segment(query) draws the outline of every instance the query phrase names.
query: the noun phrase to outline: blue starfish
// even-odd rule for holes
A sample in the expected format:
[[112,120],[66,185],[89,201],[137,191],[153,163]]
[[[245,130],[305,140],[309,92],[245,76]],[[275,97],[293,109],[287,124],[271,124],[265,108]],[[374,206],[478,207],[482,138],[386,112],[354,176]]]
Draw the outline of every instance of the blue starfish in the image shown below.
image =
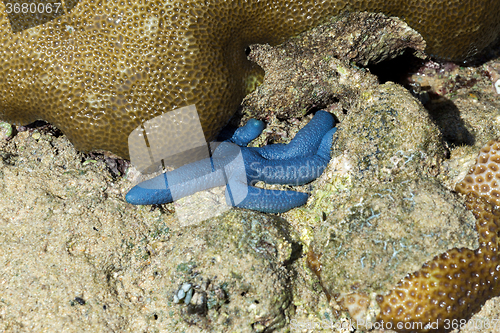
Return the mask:
[[199,191],[226,184],[226,203],[232,206],[270,213],[280,213],[305,204],[309,194],[295,191],[284,191],[263,189],[252,186],[260,180],[270,184],[302,185],[312,181],[322,174],[330,159],[330,152],[333,136],[336,130],[333,116],[326,111],[318,111],[310,122],[296,134],[289,144],[275,144],[259,148],[245,146],[259,135],[264,128],[264,123],[254,119],[249,120],[246,125],[236,130],[229,140],[212,144],[212,157],[192,163],[143,182],[132,188],[126,196],[126,202],[143,205],[168,203]]

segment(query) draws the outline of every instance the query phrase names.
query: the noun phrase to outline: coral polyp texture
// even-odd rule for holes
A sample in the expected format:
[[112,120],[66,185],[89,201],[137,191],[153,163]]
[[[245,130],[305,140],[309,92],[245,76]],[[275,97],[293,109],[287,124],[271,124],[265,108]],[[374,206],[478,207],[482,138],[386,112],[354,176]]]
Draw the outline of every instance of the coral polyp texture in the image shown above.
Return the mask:
[[464,326],[466,322],[488,299],[500,295],[500,265],[498,235],[500,231],[500,211],[498,207],[498,191],[500,180],[500,141],[490,141],[480,152],[476,164],[462,182],[456,186],[456,190],[466,196],[466,205],[476,218],[476,226],[479,237],[479,247],[475,250],[454,248],[436,257],[424,265],[420,270],[405,277],[397,285],[388,295],[376,297],[380,307],[380,313],[377,319],[394,328],[400,327],[400,331],[409,331],[422,332],[434,329],[441,331],[450,331],[458,325]]
[[464,194],[468,194],[473,193],[482,197],[493,204],[500,206],[500,143],[497,141],[489,141],[481,150],[477,159],[477,163],[472,172],[467,175],[462,182],[457,185],[457,191]]
[[[6,14],[10,3],[0,2],[0,90],[0,119],[23,125],[38,119],[46,120],[61,129],[79,150],[104,149],[128,158],[127,137],[132,131],[147,120],[180,107],[196,104],[207,141],[212,140],[232,115],[247,91],[246,86],[261,70],[246,59],[245,48],[252,43],[277,43],[346,10],[382,12],[404,18],[411,27],[420,32],[427,42],[427,53],[447,59],[462,60],[477,53],[493,41],[500,29],[500,1],[424,0],[409,3],[399,0],[255,1],[237,1],[221,0],[208,2],[196,0],[176,1],[126,1],[101,2],[84,0],[64,2],[61,15],[53,18],[40,14],[45,23],[29,21],[29,15]],[[176,144],[166,140],[165,145]]]

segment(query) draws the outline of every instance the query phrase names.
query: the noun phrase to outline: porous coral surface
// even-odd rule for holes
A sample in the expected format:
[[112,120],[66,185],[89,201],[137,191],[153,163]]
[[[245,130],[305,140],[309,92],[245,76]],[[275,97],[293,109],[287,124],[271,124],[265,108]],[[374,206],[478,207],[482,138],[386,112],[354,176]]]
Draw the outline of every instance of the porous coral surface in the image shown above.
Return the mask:
[[406,277],[386,296],[379,296],[378,301],[381,308],[381,312],[378,319],[388,323],[393,327],[404,324],[400,327],[415,327],[406,331],[425,331],[439,328],[443,331],[448,331],[452,328],[450,324],[454,321],[466,320],[482,306],[486,300],[499,295],[498,281],[500,268],[498,254],[498,234],[500,222],[500,212],[487,201],[471,194],[467,199],[467,206],[474,214],[477,220],[477,230],[480,236],[480,246],[475,251],[466,248],[452,249],[440,255],[424,265],[420,270]]
[[[348,197],[354,185],[369,188],[376,182],[381,189],[390,190],[394,184],[383,182],[396,180],[401,175],[419,181],[427,174],[444,185],[440,190],[467,219],[474,223],[474,216],[464,211],[463,200],[451,192],[474,163],[481,147],[500,131],[499,102],[489,73],[499,64],[497,59],[477,67],[463,68],[426,62],[425,79],[453,87],[454,91],[428,90],[435,93],[426,105],[438,109],[444,118],[427,120],[424,112],[418,113],[422,131],[428,133],[426,145],[425,135],[419,136],[416,145],[436,159],[424,159],[422,153],[414,156],[398,153],[391,144],[395,139],[393,135],[379,135],[378,141],[396,156],[385,156],[370,145],[370,139],[376,131],[356,122],[370,117],[348,117],[358,101],[369,101],[373,94],[346,96],[342,103],[327,108],[342,121],[348,119],[353,132],[349,141],[349,131],[344,131],[347,155],[340,151],[319,180],[303,188],[314,193],[307,205],[282,215],[283,220],[245,212],[230,214],[197,225],[181,225],[172,213],[177,207],[172,204],[154,208],[129,206],[123,202],[123,196],[131,186],[132,171],[127,179],[118,178],[107,158],[96,158],[78,153],[65,137],[44,132],[38,128],[0,140],[1,161],[0,165],[1,257],[5,268],[1,280],[0,324],[6,332],[42,330],[77,332],[88,331],[223,331],[233,329],[238,331],[305,330],[344,332],[354,330],[338,328],[338,323],[347,324],[349,317],[333,299],[327,299],[319,281],[306,267],[306,257],[297,258],[293,245],[299,242],[307,250],[316,228],[324,224],[335,211],[339,198]],[[398,109],[398,118],[385,117],[386,123],[373,119],[378,127],[399,131],[389,124],[397,119],[401,131],[414,127],[413,117],[405,117],[403,110],[417,111],[419,102],[394,84],[386,84],[387,93],[372,102]],[[257,142],[286,140],[311,118],[276,119],[270,111],[268,131]],[[469,322],[494,325],[499,316],[497,298],[489,301]],[[353,169],[348,157],[362,156],[356,141],[379,157],[368,159],[370,177],[356,177],[364,168]],[[189,306],[182,302],[176,303],[174,297],[187,281],[195,291]],[[364,70],[346,65],[346,82],[353,81],[352,92],[361,88],[358,74]],[[401,183],[401,207],[388,207],[404,212],[411,204],[412,192]],[[453,138],[447,125],[461,131]],[[298,66],[300,76],[307,72],[307,66]],[[442,213],[444,219],[458,210],[448,210]],[[468,332],[496,331],[492,329],[468,329]],[[424,262],[413,262],[412,272]],[[356,281],[344,276],[346,286]],[[429,201],[421,206],[432,208],[434,203]],[[366,80],[371,89],[376,79]],[[438,136],[435,125],[443,135],[443,140]],[[454,141],[456,137],[475,140]],[[454,82],[474,82],[458,86]],[[443,247],[450,239],[442,237]],[[397,101],[389,101],[395,92]],[[311,58],[300,60],[306,65]]]
[[[128,157],[127,138],[133,130],[147,120],[180,107],[196,104],[206,138],[211,141],[234,113],[246,90],[246,84],[261,70],[246,60],[245,49],[250,43],[276,43],[345,10],[378,11],[404,18],[410,26],[420,32],[428,43],[428,52],[444,58],[460,60],[477,53],[496,37],[500,28],[500,3],[495,0],[475,0],[363,1],[359,0],[291,1],[185,1],[119,1],[101,2],[82,0],[65,3],[65,12],[42,24],[30,15],[15,14],[8,4],[0,3],[0,51],[2,62],[0,66],[0,119],[24,125],[40,118],[59,127],[80,150],[105,149],[124,157]],[[167,146],[190,140],[188,132],[175,142],[164,141]]]
[[457,191],[466,195],[466,207],[472,211],[476,219],[476,230],[479,236],[479,247],[474,250],[463,248],[455,248],[441,254],[426,264],[418,271],[406,277],[386,296],[379,296],[377,300],[381,308],[378,319],[390,323],[392,328],[410,322],[414,323],[405,327],[420,327],[420,329],[407,329],[407,331],[427,331],[423,328],[451,331],[453,321],[466,320],[482,306],[485,301],[500,294],[499,280],[500,276],[500,260],[498,256],[499,247],[500,217],[497,190],[500,179],[500,141],[490,141],[480,152],[476,164],[462,182],[457,185]]

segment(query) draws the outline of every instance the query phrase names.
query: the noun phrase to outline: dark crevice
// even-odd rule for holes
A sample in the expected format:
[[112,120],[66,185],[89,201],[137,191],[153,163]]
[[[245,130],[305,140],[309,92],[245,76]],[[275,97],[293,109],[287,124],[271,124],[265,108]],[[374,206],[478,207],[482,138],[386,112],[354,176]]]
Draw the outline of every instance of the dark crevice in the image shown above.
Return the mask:
[[[394,59],[369,67],[370,71],[377,76],[381,84],[391,81],[400,84],[406,88],[413,96],[419,100],[428,112],[431,120],[436,124],[440,131],[444,142],[450,148],[462,145],[475,145],[475,139],[472,133],[470,133],[460,115],[460,111],[454,103],[431,89],[431,87],[423,86],[409,80],[414,73],[422,72],[425,67],[431,67],[438,73],[443,73],[450,72],[458,66],[455,63],[443,61],[435,61],[423,60],[415,57],[409,52],[405,52],[403,55]],[[475,82],[456,76],[455,80],[454,89],[471,87]]]
[[371,73],[377,76],[381,84],[391,81],[399,84],[406,85],[408,82],[409,73],[414,73],[425,64],[425,60],[415,57],[411,51],[412,50],[407,50],[400,56],[393,59],[381,62],[377,64],[368,66]]
[[42,134],[50,134],[55,137],[57,138],[63,135],[62,131],[53,125],[44,121],[38,120],[36,121],[31,123],[23,126],[19,126],[16,128],[17,132],[21,132],[28,131],[31,133],[37,130]]

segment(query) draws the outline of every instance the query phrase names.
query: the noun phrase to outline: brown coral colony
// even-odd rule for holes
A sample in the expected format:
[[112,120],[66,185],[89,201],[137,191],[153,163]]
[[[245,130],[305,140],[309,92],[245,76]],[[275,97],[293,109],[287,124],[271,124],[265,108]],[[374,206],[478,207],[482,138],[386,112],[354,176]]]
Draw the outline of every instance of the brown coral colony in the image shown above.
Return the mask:
[[472,211],[476,219],[476,226],[479,236],[479,248],[474,251],[465,248],[449,250],[424,265],[421,270],[405,277],[388,295],[377,298],[381,311],[377,319],[387,327],[397,328],[398,331],[426,331],[438,328],[441,332],[465,326],[467,321],[488,299],[500,295],[500,264],[498,254],[498,238],[500,230],[499,190],[500,176],[500,141],[490,141],[480,152],[476,164],[462,182],[456,186],[456,190],[466,196],[466,207]]
[[[245,48],[252,43],[278,43],[346,10],[380,12],[402,18],[427,41],[427,53],[446,59],[463,60],[477,53],[493,41],[500,31],[500,0],[425,0],[413,1],[391,0],[312,0],[240,1],[218,0],[117,1],[70,0],[64,1],[59,15],[46,22],[37,15],[34,21],[27,20],[27,15],[15,16],[4,2],[0,2],[0,99],[0,119],[22,125],[42,118],[61,129],[79,150],[108,150],[123,157],[128,157],[128,135],[145,121],[184,106],[195,104],[207,139],[213,139],[234,113],[245,94],[245,84],[261,72],[246,59]],[[164,136],[165,145],[178,144]],[[180,141],[192,141],[187,132]]]
[[[65,2],[65,14],[51,21],[23,31],[13,32],[4,3],[0,1],[0,90],[0,119],[24,124],[39,119],[47,120],[61,129],[80,150],[104,149],[128,157],[127,139],[130,132],[146,120],[185,105],[196,104],[206,137],[212,139],[233,114],[244,95],[244,82],[257,72],[257,67],[248,63],[244,50],[249,43],[279,42],[304,30],[345,9],[377,11],[402,17],[426,38],[429,52],[442,58],[463,60],[484,49],[500,32],[500,0],[456,0],[386,1],[335,0],[323,1],[211,1],[187,0],[181,1],[113,2],[103,3],[90,0]],[[465,248],[449,250],[423,265],[422,269],[405,277],[389,294],[377,298],[381,310],[377,319],[400,331],[423,331],[438,328],[442,331],[451,330],[456,320],[460,325],[483,305],[487,299],[500,295],[498,245],[500,219],[500,141],[491,141],[481,151],[476,165],[456,189],[466,196],[466,206],[475,214],[480,247],[474,251]],[[192,140],[187,132],[182,140]],[[319,274],[319,259],[315,263]],[[353,296],[350,303],[359,302]],[[165,142],[173,146],[179,142]],[[366,305],[363,298],[359,307]]]
[[499,171],[500,161],[500,143],[491,140],[486,146],[482,148],[478,157],[478,163],[473,172],[472,172],[464,178],[463,182],[457,185],[457,189],[460,193],[467,194],[473,192],[480,194],[482,196],[489,198],[488,200],[497,205],[500,203],[500,175]]

